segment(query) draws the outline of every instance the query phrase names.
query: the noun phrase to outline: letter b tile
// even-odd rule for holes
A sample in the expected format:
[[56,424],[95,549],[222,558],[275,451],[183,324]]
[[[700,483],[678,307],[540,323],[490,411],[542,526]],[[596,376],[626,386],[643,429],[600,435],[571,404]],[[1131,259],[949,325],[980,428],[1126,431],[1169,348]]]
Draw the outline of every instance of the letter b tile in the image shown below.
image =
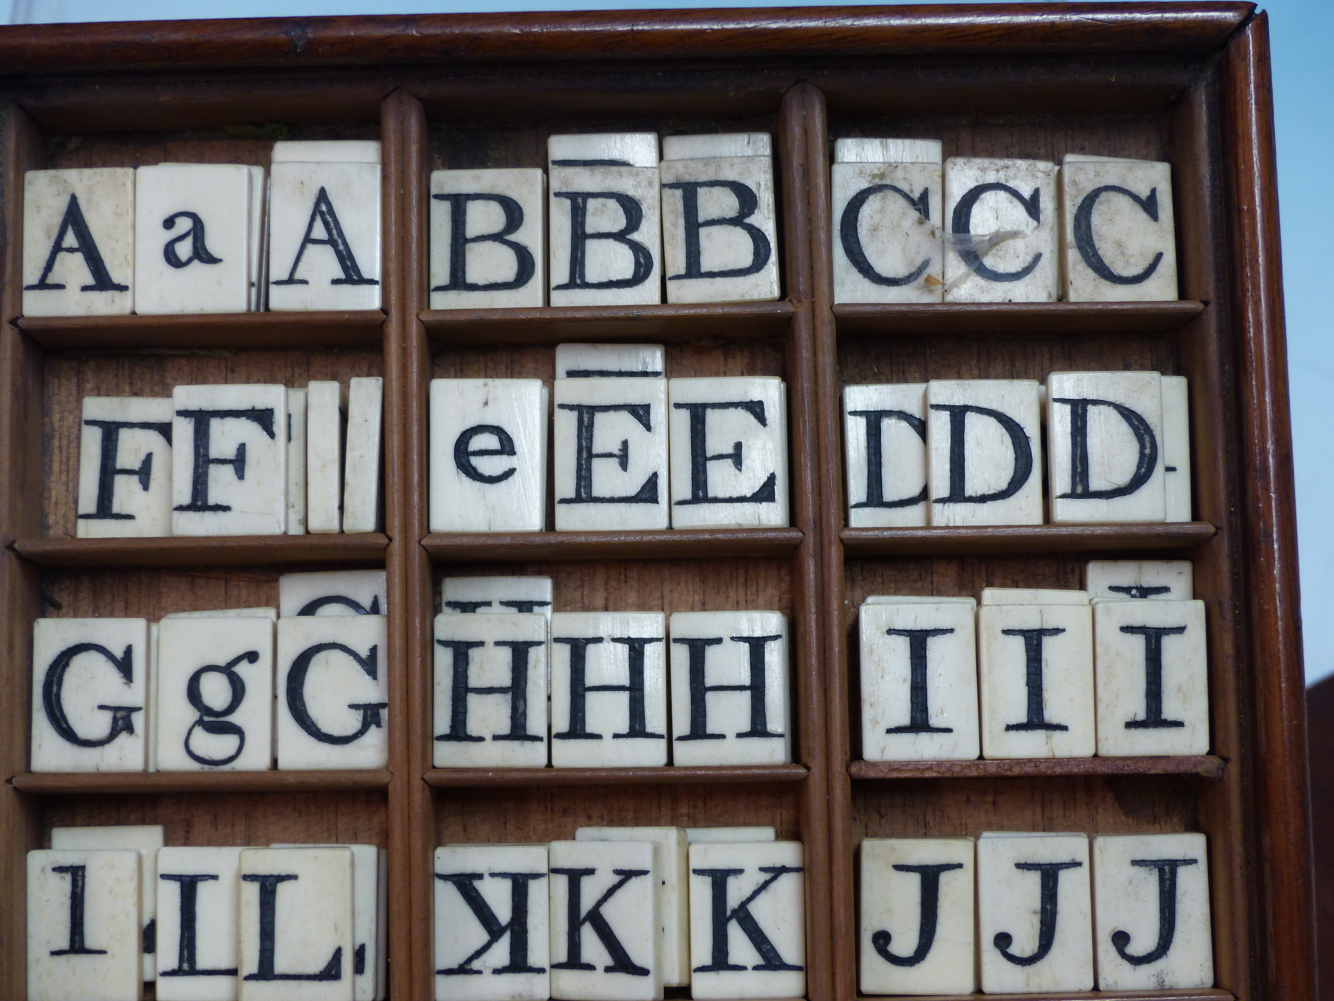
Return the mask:
[[545,177],[541,169],[517,169],[434,170],[431,175],[430,239],[430,303],[432,309],[519,307],[542,307],[547,293],[544,225]]

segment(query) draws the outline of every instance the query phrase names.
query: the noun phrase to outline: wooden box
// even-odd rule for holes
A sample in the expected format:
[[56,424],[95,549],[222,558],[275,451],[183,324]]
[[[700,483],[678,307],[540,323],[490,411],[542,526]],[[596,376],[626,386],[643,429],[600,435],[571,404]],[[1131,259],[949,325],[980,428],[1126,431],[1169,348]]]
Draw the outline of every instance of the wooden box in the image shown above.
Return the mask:
[[[442,842],[553,840],[589,824],[769,824],[806,845],[808,994],[812,1001],[850,1001],[856,990],[856,845],[863,836],[976,834],[990,828],[1209,834],[1217,986],[1184,997],[1307,1000],[1314,996],[1302,678],[1266,22],[1249,4],[1180,2],[688,12],[474,15],[0,28],[4,329],[0,334],[0,772],[0,995],[25,994],[24,856],[57,824],[164,823],[168,844],[264,844],[279,840],[371,841],[389,849],[391,998],[432,998],[432,850]],[[859,761],[855,608],[867,593],[973,594],[982,585],[1076,587],[1091,554],[1190,558],[1210,619],[1212,754],[1201,758],[886,764]],[[375,772],[35,775],[28,772],[31,622],[40,615],[127,615],[275,603],[277,574],[290,568],[387,567],[389,578],[390,768]],[[431,625],[441,576],[454,572],[549,573],[559,610],[775,608],[791,617],[796,764],[761,768],[431,770]],[[664,341],[668,375],[783,375],[789,388],[792,528],[771,530],[439,535],[427,533],[427,380],[441,376],[553,377],[554,344],[565,340]],[[280,138],[380,138],[384,144],[384,312],[20,319],[22,172],[43,166],[126,166],[166,159],[267,164],[269,143]],[[774,135],[784,299],[768,304],[436,311],[426,308],[426,182],[432,168],[544,166],[545,136],[560,131],[771,131]],[[1070,149],[1171,161],[1183,302],[1148,304],[833,306],[828,172],[832,140],[856,134],[942,138],[947,154],[1059,157]],[[1170,525],[874,530],[846,528],[839,407],[842,383],[955,377],[1044,377],[1049,370],[1128,368],[1191,377],[1196,521]],[[164,392],[174,383],[345,378],[385,376],[386,531],[381,535],[91,541],[72,538],[78,402],[83,395]]]

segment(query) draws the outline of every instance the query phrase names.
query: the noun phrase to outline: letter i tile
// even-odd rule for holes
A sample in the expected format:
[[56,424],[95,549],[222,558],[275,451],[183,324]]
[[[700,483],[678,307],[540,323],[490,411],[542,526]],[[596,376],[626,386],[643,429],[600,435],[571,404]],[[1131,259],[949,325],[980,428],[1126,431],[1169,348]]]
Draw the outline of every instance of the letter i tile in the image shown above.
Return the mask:
[[158,968],[157,998],[161,1001],[235,1001],[238,994],[238,902],[241,847],[165,847],[157,855],[158,885],[155,889],[158,908],[157,952]]

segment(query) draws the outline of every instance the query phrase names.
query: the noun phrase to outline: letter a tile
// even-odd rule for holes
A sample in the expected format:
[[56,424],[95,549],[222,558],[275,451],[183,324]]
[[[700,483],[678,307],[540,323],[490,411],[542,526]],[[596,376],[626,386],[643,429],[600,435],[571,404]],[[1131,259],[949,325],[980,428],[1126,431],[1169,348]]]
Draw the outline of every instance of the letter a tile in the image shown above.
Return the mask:
[[77,527],[78,538],[158,537],[171,535],[172,435],[174,408],[171,398],[137,398],[85,397],[82,402]]
[[432,309],[523,307],[544,307],[547,292],[545,238],[545,175],[541,169],[497,169],[443,170],[431,172],[430,239],[430,304]]
[[437,847],[434,857],[435,1001],[544,1001],[551,996],[548,855],[547,845],[457,845]]
[[929,995],[972,994],[977,990],[975,955],[975,846],[972,838],[864,839],[859,848],[861,874],[859,948],[861,993],[869,994],[922,994]]
[[235,1001],[238,994],[239,945],[237,937],[241,847],[165,847],[158,852],[156,897],[159,916],[157,930],[157,998],[161,1001]]
[[927,456],[925,410],[925,384],[845,386],[843,393],[845,449],[849,511],[848,524],[853,527],[907,527],[928,525]]

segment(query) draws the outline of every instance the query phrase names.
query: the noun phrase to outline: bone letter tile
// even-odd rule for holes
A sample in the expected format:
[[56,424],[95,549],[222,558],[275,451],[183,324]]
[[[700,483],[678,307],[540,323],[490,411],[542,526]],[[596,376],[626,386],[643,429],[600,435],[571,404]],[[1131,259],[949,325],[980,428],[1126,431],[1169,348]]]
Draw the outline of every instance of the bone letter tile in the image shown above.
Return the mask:
[[302,616],[385,615],[387,609],[386,586],[386,572],[382,570],[353,570],[287,574],[279,576],[279,614],[284,617]]
[[791,762],[791,724],[789,703],[787,623],[782,613],[766,611],[734,612],[677,612],[670,619],[673,750],[674,765],[735,764],[739,765],[782,764]]
[[981,591],[981,605],[1089,605],[1090,597],[1087,591],[1064,589],[1042,589],[985,587]]
[[140,909],[140,857],[136,851],[38,850],[27,854],[27,996],[30,1001],[86,1001],[90,984],[96,984],[97,998],[107,1001],[140,1001],[143,981]]
[[692,997],[701,999],[800,998],[806,993],[803,846],[796,841],[741,844],[692,844],[689,849],[691,930]]
[[277,633],[277,760],[279,769],[370,769],[387,767],[387,668],[386,617],[366,615],[362,616],[302,616],[279,619]]
[[287,522],[286,484],[287,480],[286,388],[279,385],[216,385],[212,386],[176,386],[174,392],[172,499],[174,536],[285,535]]
[[433,379],[430,385],[430,529],[439,532],[543,531],[546,523],[547,392],[540,380]]
[[434,767],[545,767],[548,756],[547,726],[548,620],[544,614],[480,615],[445,611],[436,617],[434,627]]
[[157,940],[157,998],[161,1001],[235,1001],[238,993],[238,901],[241,847],[172,847],[162,848],[157,855],[157,884],[155,890],[158,913]]
[[1095,933],[1099,991],[1169,990],[1212,987],[1214,983],[1206,835],[1197,833],[1103,836],[1093,839],[1095,898]]
[[550,620],[553,601],[552,579],[548,577],[506,577],[444,577],[442,583],[442,599],[443,611],[465,613],[522,613],[541,612]]
[[327,534],[341,532],[343,489],[343,414],[340,383],[334,381],[311,381],[307,385],[306,443],[306,487],[307,501],[306,520],[308,532]]
[[27,171],[24,176],[23,277],[22,312],[28,316],[125,315],[134,311],[134,170],[130,168],[87,168]]
[[557,767],[614,767],[666,765],[668,761],[665,620],[661,612],[618,612],[614,613],[556,613],[551,617],[552,675],[552,764]]
[[1166,522],[1187,522],[1192,520],[1191,471],[1191,446],[1189,417],[1188,380],[1181,376],[1161,376],[1163,431],[1162,445],[1166,516]]
[[544,307],[547,291],[545,241],[545,176],[541,169],[498,169],[439,170],[431,172],[430,237],[430,304],[432,309],[528,307]]
[[980,697],[983,757],[988,759],[1089,757],[1095,753],[1093,652],[1091,608],[1087,605],[983,605],[978,611]]
[[159,537],[171,535],[172,429],[174,410],[171,398],[85,397],[82,402],[77,528],[78,538]]
[[377,140],[336,140],[294,141],[275,141],[271,153],[271,162],[332,163],[381,163],[381,143]]
[[287,438],[288,442],[287,459],[287,535],[301,535],[306,533],[306,507],[307,503],[306,462],[307,390],[288,388],[287,393]]
[[925,603],[863,605],[860,611],[862,731],[862,757],[867,760],[921,760],[976,759],[980,754],[974,608],[968,603]]
[[853,527],[886,527],[925,526],[928,522],[926,467],[925,383],[923,384],[846,386],[843,392],[845,451],[849,510],[848,524]]
[[381,307],[381,168],[379,163],[284,162],[272,165],[269,210],[269,309],[276,311],[309,310],[375,310]]
[[251,250],[252,172],[246,165],[182,163],[164,163],[137,168],[135,182],[135,312],[142,314],[225,313],[247,312],[251,307]]
[[988,525],[1035,525],[1043,522],[1042,463],[1039,408],[1040,384],[1026,380],[985,380],[977,381],[931,381],[926,390],[930,524],[949,526]]
[[660,181],[655,134],[607,134],[549,137],[549,198],[550,302],[551,306],[624,305],[656,304],[662,302]]
[[1071,302],[1177,300],[1178,292],[1171,173],[1170,163],[1100,157],[1094,158],[1066,155],[1060,174],[1064,295]]
[[1193,565],[1189,560],[1174,561],[1090,561],[1086,568],[1086,588],[1091,598],[1130,599],[1150,599],[1176,601],[1193,599]]
[[1165,520],[1163,424],[1160,376],[1155,372],[1053,373],[1048,376],[1046,398],[1051,522],[1057,523],[1158,522]]
[[688,845],[684,829],[673,827],[579,827],[575,834],[575,841],[646,841],[652,843],[658,877],[657,902],[660,933],[658,950],[665,986],[690,986],[688,880]]
[[350,379],[348,399],[348,418],[346,434],[343,517],[343,532],[348,533],[378,531],[382,524],[382,442],[383,380],[379,376]]
[[145,619],[77,618],[42,618],[33,623],[33,647],[31,767],[32,772],[108,772],[144,771],[146,764],[146,725],[142,717],[148,693],[147,660],[148,629]]
[[785,527],[789,524],[786,384],[780,379],[769,377],[747,378],[690,378],[670,380],[672,528],[728,528]]
[[[56,827],[51,829],[51,848],[56,849],[107,850],[135,850],[140,856],[141,892],[141,916],[144,929],[143,939],[145,946],[156,939],[156,856],[164,841],[163,827],[159,825],[128,825],[124,826]],[[143,965],[143,978],[147,981],[154,980],[156,973],[156,958],[153,952],[145,951]]]
[[566,343],[556,345],[555,360],[556,378],[562,378],[665,377],[664,346],[659,344],[590,344]]
[[547,845],[448,845],[436,849],[434,857],[435,1001],[544,1001],[551,996],[548,866]]
[[977,842],[978,914],[981,988],[984,993],[1011,993],[1089,991],[1094,986],[1088,837],[1083,834],[1038,834],[984,832]]
[[867,994],[973,994],[977,988],[975,953],[975,844],[972,838],[866,839],[859,848],[861,878],[859,943],[860,955],[860,990]]
[[659,378],[581,378],[555,380],[554,449],[555,522],[557,531],[588,531],[662,529],[669,527],[667,381]]
[[[278,612],[276,608],[265,606],[256,607],[175,612],[162,616],[162,620],[177,619],[223,618],[260,618],[267,619],[272,622],[278,618]],[[151,628],[156,628],[158,624],[152,624]]]
[[273,731],[274,621],[266,617],[166,618],[159,624],[157,697],[158,737],[157,760],[161,771],[266,770],[273,764]]
[[659,1001],[663,996],[663,971],[658,951],[657,887],[660,877],[656,869],[654,846],[648,842],[553,841],[549,846],[551,997],[568,1001]]
[[[661,166],[664,260],[667,302],[724,302],[777,299],[780,293],[772,157],[767,153],[752,152],[768,144],[750,140],[761,136],[674,136],[675,141],[666,141]],[[745,151],[728,147],[747,146]]]
[[312,848],[247,848],[241,854],[238,910],[240,958],[239,1001],[354,1001],[353,854],[347,847]]
[[744,843],[772,841],[776,840],[775,828],[766,826],[746,826],[742,827],[719,827],[685,828],[687,843]]
[[1093,608],[1097,702],[1097,754],[1105,756],[1150,755],[1197,755],[1209,752],[1208,670],[1205,602],[1199,601],[1099,600]]
[[1057,165],[1043,161],[952,157],[945,162],[945,218],[947,223],[945,277],[947,302],[1054,302],[1058,299],[1059,283]]

